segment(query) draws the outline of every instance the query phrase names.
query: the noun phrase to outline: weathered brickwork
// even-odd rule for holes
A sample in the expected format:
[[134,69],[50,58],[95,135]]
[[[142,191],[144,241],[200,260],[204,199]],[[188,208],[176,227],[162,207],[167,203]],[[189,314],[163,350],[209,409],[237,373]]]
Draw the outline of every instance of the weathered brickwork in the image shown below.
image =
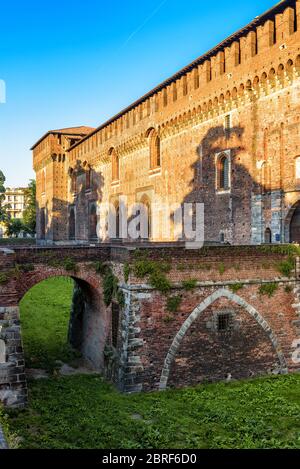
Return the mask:
[[[115,383],[121,391],[130,392],[164,389],[169,386],[184,386],[203,382],[244,378],[271,373],[286,373],[300,370],[299,344],[300,336],[299,259],[295,258],[295,269],[290,263],[290,246],[277,249],[254,247],[207,247],[193,252],[179,247],[160,247],[139,249],[110,245],[96,247],[24,248],[0,251],[0,261],[2,278],[0,290],[0,401],[9,406],[19,407],[25,404],[27,396],[18,305],[25,293],[40,281],[53,276],[69,276],[75,280],[74,300],[70,317],[69,338],[72,345],[80,351],[93,367]],[[104,278],[100,267],[103,263],[110,266],[117,279],[123,300],[115,298],[108,307],[104,301]],[[137,266],[168,265],[165,274],[171,288],[163,293],[156,288],[147,274],[141,278]],[[291,266],[288,277],[284,277],[280,266],[288,261]],[[175,298],[180,299],[175,310],[170,310],[168,304]],[[183,280],[194,280],[188,290]],[[3,282],[3,274],[8,276]]]
[[[90,242],[94,237],[92,207],[109,201],[116,206],[125,195],[129,204],[146,200],[150,203],[163,202],[168,203],[201,202],[205,204],[205,241],[220,241],[235,244],[260,244],[266,242],[281,243],[300,240],[297,220],[298,216],[300,169],[299,151],[300,69],[300,0],[285,0],[188,66],[97,129],[82,131],[76,142],[68,136],[70,129],[63,129],[60,134],[51,131],[35,145],[33,153],[38,187],[38,237],[41,242]],[[225,191],[218,187],[218,159],[220,154],[226,154],[229,164],[229,181]],[[159,137],[160,158],[154,162],[152,152]],[[46,216],[45,227],[43,235],[39,224]],[[42,190],[42,176],[46,171],[46,187]],[[167,240],[174,239],[172,232]],[[155,240],[162,240],[159,234]]]

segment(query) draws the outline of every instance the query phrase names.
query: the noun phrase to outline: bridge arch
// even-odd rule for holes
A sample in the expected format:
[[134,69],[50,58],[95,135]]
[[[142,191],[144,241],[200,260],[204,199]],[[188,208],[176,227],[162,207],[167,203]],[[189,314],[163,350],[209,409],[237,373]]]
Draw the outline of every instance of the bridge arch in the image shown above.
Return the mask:
[[[87,360],[96,371],[104,371],[104,349],[110,328],[110,311],[103,302],[102,286],[100,276],[92,272],[92,269],[85,271],[81,268],[78,272],[68,271],[64,269],[47,268],[43,265],[36,265],[33,271],[29,272],[22,272],[19,283],[18,302],[19,305],[26,294],[37,285],[49,279],[61,277],[73,279],[74,287],[73,296],[70,309],[70,317],[68,331],[68,339],[71,346],[82,353],[83,358]],[[21,330],[22,328],[22,317],[21,319]]]
[[172,365],[179,350],[181,344],[188,331],[194,322],[214,303],[221,298],[226,298],[240,306],[247,312],[248,312],[264,331],[267,335],[276,353],[281,369],[287,369],[285,358],[278,344],[278,341],[270,326],[257,310],[241,297],[224,288],[223,288],[216,291],[196,307],[181,327],[179,331],[176,335],[168,352],[164,362],[159,385],[159,390],[166,390]]

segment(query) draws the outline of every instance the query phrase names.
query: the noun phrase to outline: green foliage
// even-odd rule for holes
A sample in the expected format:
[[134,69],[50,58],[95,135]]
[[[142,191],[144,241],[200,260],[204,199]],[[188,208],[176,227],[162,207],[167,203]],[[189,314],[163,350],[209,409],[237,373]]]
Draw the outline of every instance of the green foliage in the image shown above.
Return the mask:
[[[9,412],[9,425],[20,438],[20,449],[125,449],[129,448],[156,449],[299,449],[299,396],[300,374],[259,379],[228,384],[223,383],[203,385],[192,388],[153,393],[121,394],[99,376],[75,376],[33,381],[29,383],[29,407],[22,411],[13,410]],[[141,415],[140,419],[133,419],[134,414]]]
[[229,286],[229,289],[234,293],[236,293],[244,287],[244,284],[240,283],[236,283],[234,284]]
[[118,289],[116,296],[117,301],[120,307],[123,308],[125,305],[125,298],[124,294],[122,290]]
[[197,279],[190,279],[182,282],[182,284],[183,288],[187,291],[190,291],[196,288],[197,284]]
[[124,278],[126,283],[128,282],[130,273],[131,272],[131,268],[129,264],[130,263],[125,263],[124,266]]
[[20,264],[19,266],[19,270],[23,272],[30,272],[35,270],[35,268],[34,264]]
[[78,267],[76,263],[73,258],[68,257],[63,260],[61,264],[64,269],[69,272],[76,272],[78,271]]
[[118,280],[110,268],[109,267],[103,277],[103,285],[104,301],[107,307],[108,306],[109,306],[114,298],[116,297],[118,290]]
[[8,282],[9,278],[7,274],[3,273],[0,273],[0,284],[4,284]]
[[288,258],[290,259],[280,262],[278,265],[278,271],[285,277],[291,277],[292,273],[295,269],[295,260],[291,257]]
[[25,191],[25,207],[24,216],[24,225],[26,230],[29,234],[34,235],[36,231],[36,181],[31,179]]
[[163,272],[158,271],[154,271],[150,276],[149,278],[151,286],[153,287],[162,293],[166,294],[166,293],[170,291],[171,287],[171,284]]
[[167,300],[167,308],[169,312],[176,313],[179,309],[182,302],[182,297],[180,296],[172,296],[174,297],[169,297]]
[[289,294],[290,293],[293,291],[293,287],[290,285],[286,285],[285,288],[285,292]]
[[107,269],[107,265],[106,263],[99,261],[97,261],[93,263],[93,266],[96,272],[97,273],[103,276],[104,275],[105,275]]
[[278,289],[278,284],[276,283],[268,283],[260,286],[259,291],[260,294],[263,295],[267,296],[272,297],[274,294]]
[[5,200],[5,188],[4,186],[6,178],[5,177],[2,171],[0,169],[0,222],[4,222],[7,220],[7,216],[6,209],[7,207],[3,205],[3,201]]
[[222,263],[220,263],[218,269],[220,274],[223,275],[225,273],[226,267],[225,269],[225,265],[222,261]]
[[8,237],[13,237],[17,238],[21,233],[21,232],[26,231],[25,228],[23,221],[24,220],[18,219],[14,219],[8,218],[5,223],[6,229],[6,233]]

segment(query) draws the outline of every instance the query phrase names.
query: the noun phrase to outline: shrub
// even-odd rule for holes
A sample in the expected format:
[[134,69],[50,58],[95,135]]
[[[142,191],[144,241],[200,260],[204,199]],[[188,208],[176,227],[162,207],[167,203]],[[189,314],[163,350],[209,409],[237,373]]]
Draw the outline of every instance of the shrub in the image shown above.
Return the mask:
[[260,294],[262,295],[266,295],[270,297],[271,298],[277,290],[278,288],[278,284],[276,283],[267,283],[269,284],[264,284],[260,286],[259,291]]
[[230,285],[229,288],[233,293],[235,293],[242,289],[245,286],[241,283],[235,283],[237,284]]
[[294,272],[295,267],[295,263],[293,258],[289,258],[288,260],[283,261],[278,264],[278,271],[285,277],[291,277],[293,270]]
[[107,264],[104,263],[100,261],[95,261],[93,265],[96,272],[97,273],[103,276],[105,273],[107,269]]
[[170,282],[163,273],[158,271],[155,271],[151,273],[150,278],[150,283],[154,288],[163,293],[167,293],[171,288],[171,284]]
[[130,271],[131,273],[131,268],[129,264],[130,263],[125,263],[124,266],[124,270],[123,268],[125,282],[127,283],[129,279]]
[[220,263],[222,264],[219,264],[219,272],[222,276],[224,274],[226,269],[225,270],[225,266],[224,263]]
[[69,258],[65,258],[62,263],[63,268],[67,271],[71,271],[76,272],[78,269],[78,267],[74,260],[75,259]]
[[197,287],[197,280],[195,279],[190,279],[182,282],[182,284],[183,288],[187,291],[190,291]]
[[0,284],[4,284],[8,282],[9,278],[8,277],[5,273],[0,273]]
[[291,293],[293,291],[293,287],[290,285],[286,285],[285,288],[285,292],[287,293]]
[[172,297],[169,297],[167,301],[167,308],[169,312],[173,312],[173,313],[177,312],[180,306],[182,301],[182,297],[180,296],[176,296]]
[[32,264],[21,264],[19,267],[22,272],[30,272],[35,270],[35,266]]
[[117,301],[120,307],[123,308],[125,305],[125,298],[124,294],[122,290],[118,289],[116,296]]
[[104,301],[107,307],[111,304],[112,300],[116,295],[118,291],[118,281],[117,277],[113,274],[112,270],[109,268],[103,278],[103,283]]

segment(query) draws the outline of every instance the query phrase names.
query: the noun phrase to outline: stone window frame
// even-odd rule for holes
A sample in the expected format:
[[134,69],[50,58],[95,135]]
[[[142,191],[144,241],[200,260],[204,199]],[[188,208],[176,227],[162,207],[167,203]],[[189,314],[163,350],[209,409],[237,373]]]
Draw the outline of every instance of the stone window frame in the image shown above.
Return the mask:
[[[231,177],[231,171],[232,167],[231,160],[231,150],[226,150],[216,153],[215,158],[215,186],[216,192],[218,195],[229,194],[231,193],[232,184]],[[225,155],[228,160],[228,189],[226,189],[220,188],[220,178],[219,163],[221,159]]]

